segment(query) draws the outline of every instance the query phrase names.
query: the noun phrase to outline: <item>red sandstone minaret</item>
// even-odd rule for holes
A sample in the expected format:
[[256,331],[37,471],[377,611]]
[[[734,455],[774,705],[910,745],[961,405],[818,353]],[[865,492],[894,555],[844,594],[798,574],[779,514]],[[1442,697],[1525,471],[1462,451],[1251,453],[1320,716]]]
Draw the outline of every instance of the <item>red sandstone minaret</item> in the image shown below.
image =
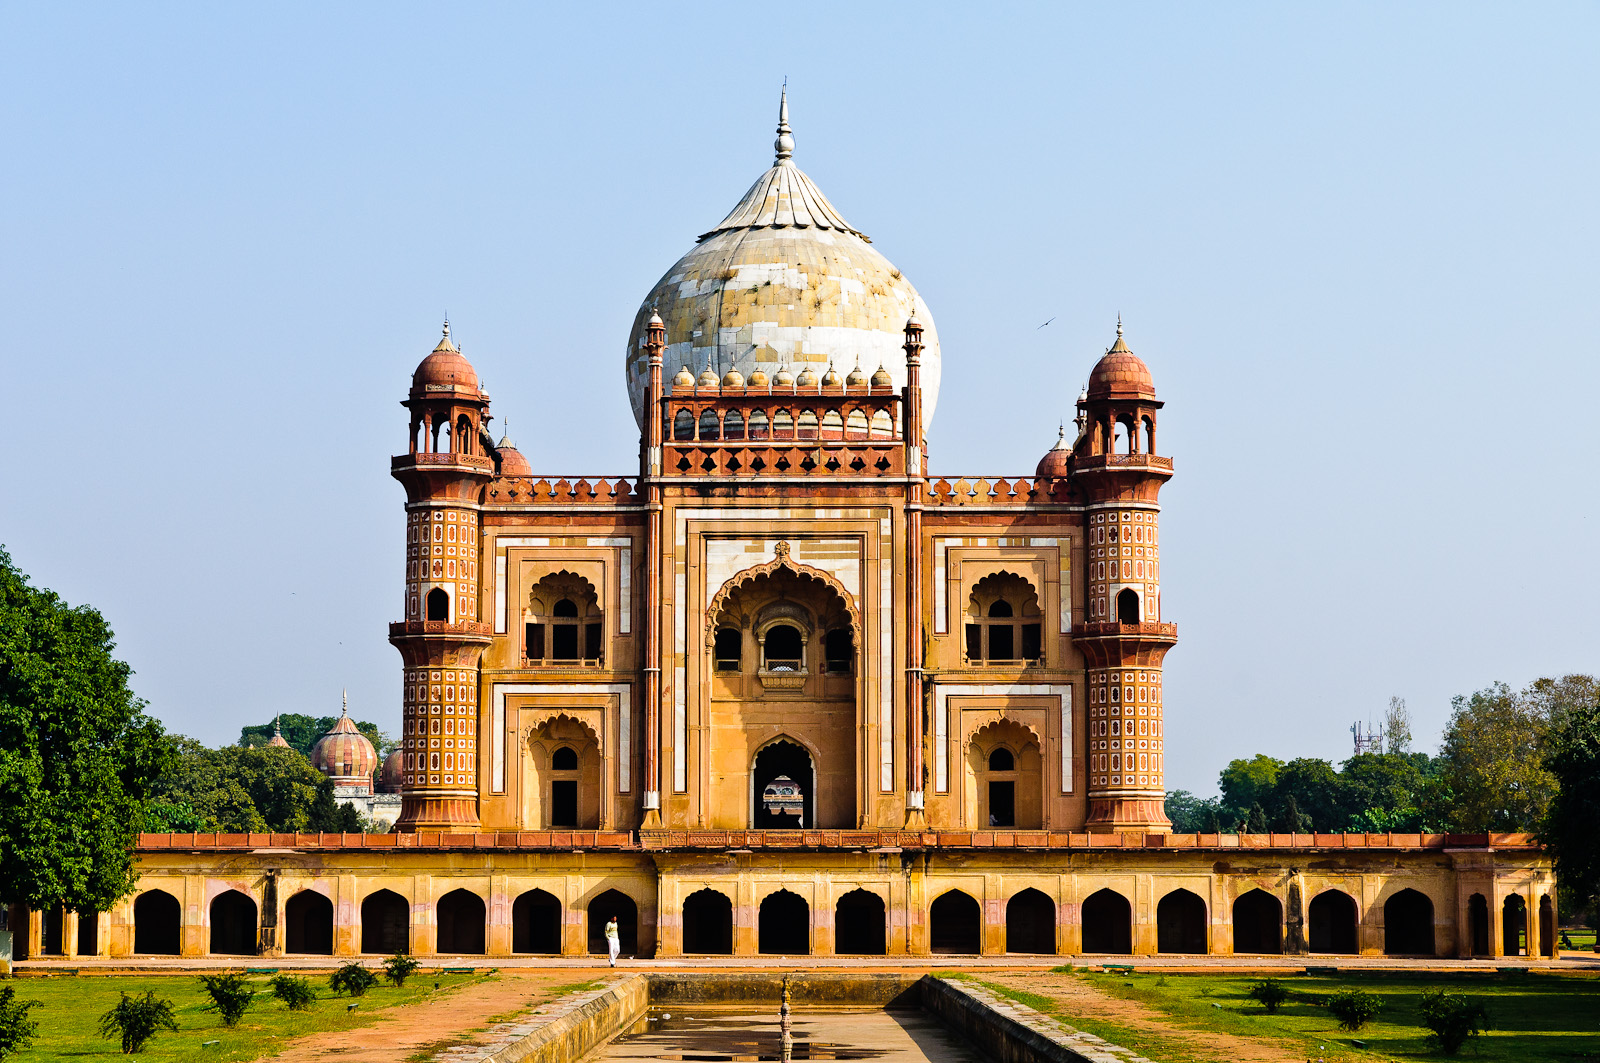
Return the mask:
[[410,411],[410,452],[392,458],[392,474],[407,490],[407,576],[404,621],[390,625],[390,639],[404,658],[403,734],[405,755],[399,831],[472,828],[478,824],[478,662],[491,637],[490,625],[479,620],[480,587],[478,505],[484,485],[494,477],[494,461],[483,439],[489,401],[472,366],[451,342],[447,321],[442,340],[416,369],[406,406]]
[[1097,832],[1162,832],[1171,828],[1164,812],[1164,742],[1162,722],[1162,664],[1165,653],[1176,641],[1176,625],[1160,622],[1158,490],[1172,474],[1172,459],[1155,455],[1158,402],[1148,367],[1125,346],[1119,317],[1116,343],[1094,367],[1079,408],[1087,423],[1073,453],[1074,480],[1086,503],[1087,549],[1087,616],[1073,628],[1074,641],[1084,656],[1087,670],[1088,831]]

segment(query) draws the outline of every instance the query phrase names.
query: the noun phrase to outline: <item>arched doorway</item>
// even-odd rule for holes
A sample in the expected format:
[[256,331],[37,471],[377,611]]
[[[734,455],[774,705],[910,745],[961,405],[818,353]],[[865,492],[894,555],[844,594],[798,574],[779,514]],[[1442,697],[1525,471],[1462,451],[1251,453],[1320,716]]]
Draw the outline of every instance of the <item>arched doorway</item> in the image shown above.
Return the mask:
[[1110,889],[1102,889],[1089,896],[1082,904],[1083,948],[1084,953],[1132,954],[1132,916],[1130,903],[1122,895]]
[[41,954],[46,955],[64,956],[64,906],[57,904],[42,912]]
[[835,953],[842,955],[886,955],[887,949],[886,905],[880,896],[864,889],[856,889],[843,894],[837,901],[835,911]]
[[537,954],[559,954],[561,950],[561,903],[555,896],[541,889],[532,889],[517,896],[512,907],[512,951],[516,953]]
[[363,953],[388,955],[410,952],[410,904],[398,893],[385,889],[366,896],[361,905],[361,949]]
[[524,764],[525,777],[523,821],[543,829],[598,829],[601,824],[604,767],[598,737],[587,722],[561,712],[538,725],[529,736]]
[[78,914],[78,931],[77,954],[81,956],[92,956],[98,954],[98,913],[93,911],[83,911]]
[[1486,898],[1480,893],[1474,893],[1468,900],[1468,919],[1470,939],[1470,955],[1486,957],[1490,955],[1490,942],[1489,913]]
[[1276,897],[1259,888],[1248,891],[1235,901],[1232,910],[1234,938],[1234,953],[1239,954],[1282,954],[1282,906]]
[[1205,902],[1197,894],[1185,889],[1176,889],[1162,897],[1157,906],[1157,921],[1158,953],[1203,954],[1207,951],[1207,922]]
[[1314,953],[1354,955],[1358,952],[1357,928],[1359,919],[1356,901],[1342,890],[1330,889],[1317,895],[1311,902],[1308,909],[1309,925],[1309,950]]
[[1386,954],[1395,955],[1430,956],[1434,954],[1434,910],[1432,901],[1425,895],[1408,887],[1394,894],[1384,905],[1385,940],[1384,950]]
[[1502,911],[1503,955],[1512,957],[1527,955],[1527,907],[1523,898],[1517,894],[1511,894],[1504,899]]
[[285,952],[292,954],[332,955],[334,943],[334,910],[331,900],[319,892],[312,890],[303,890],[291,897],[285,907]]
[[1010,953],[1050,955],[1056,953],[1056,906],[1049,896],[1037,889],[1029,888],[1014,895],[1007,903],[1006,916],[1006,951]]
[[731,955],[733,950],[733,924],[731,900],[722,892],[706,888],[690,894],[684,901],[682,917],[683,939],[682,949],[685,954],[704,955]]
[[439,953],[459,955],[482,955],[485,951],[486,923],[486,907],[481,897],[467,889],[457,889],[449,892],[439,899],[436,909],[438,930],[436,948]]
[[607,921],[614,918],[618,925],[620,951],[622,955],[638,956],[638,906],[632,898],[616,889],[608,889],[591,899],[586,909],[587,934],[587,947],[590,954],[605,955],[609,950],[604,929]]
[[227,890],[213,899],[210,906],[210,952],[214,955],[257,955],[257,905],[253,899],[238,890]]
[[177,899],[163,890],[153,889],[140,894],[133,905],[134,927],[134,953],[141,955],[180,955],[181,906]]
[[980,954],[981,948],[982,919],[979,902],[964,891],[953,889],[936,898],[930,908],[929,920],[930,950],[935,953],[960,954]]
[[1558,955],[1558,950],[1553,905],[1549,894],[1540,896],[1539,909],[1539,941],[1541,954],[1552,959]]
[[798,829],[814,826],[815,774],[811,756],[803,746],[787,738],[779,738],[763,747],[756,755],[752,770],[753,829]]
[[1043,771],[1039,744],[1032,732],[1015,721],[999,719],[973,734],[968,746],[965,786],[966,821],[974,827],[1038,829],[1043,823]]
[[763,954],[792,955],[810,955],[810,919],[809,906],[805,899],[789,890],[779,890],[761,900],[758,917],[758,951]]

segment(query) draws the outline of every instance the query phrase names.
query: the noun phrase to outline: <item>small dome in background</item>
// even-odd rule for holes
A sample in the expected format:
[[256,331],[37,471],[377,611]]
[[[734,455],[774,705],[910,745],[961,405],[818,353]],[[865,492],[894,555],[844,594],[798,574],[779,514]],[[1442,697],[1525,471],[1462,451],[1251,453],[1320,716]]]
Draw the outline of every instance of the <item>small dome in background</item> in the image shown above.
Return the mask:
[[723,377],[721,383],[723,387],[742,387],[746,384],[743,375],[736,369],[730,369]]
[[840,385],[840,378],[830,363],[822,379],[822,385],[828,387],[835,387]]
[[348,787],[371,793],[373,774],[378,769],[377,754],[372,744],[357,728],[354,721],[349,718],[346,707],[334,727],[320,737],[311,750],[311,764],[331,779],[336,787]]
[[505,477],[523,477],[532,475],[531,467],[526,459],[517,449],[508,436],[503,436],[495,448],[500,458],[500,476]]
[[759,369],[755,369],[750,375],[748,382],[749,387],[765,387],[769,386],[769,379],[766,373]]
[[871,385],[875,388],[885,388],[893,386],[893,378],[881,364],[871,377]]
[[714,388],[718,385],[719,379],[716,373],[708,367],[699,377],[697,383],[701,387],[710,387]]
[[696,380],[685,364],[680,370],[673,379],[673,385],[679,387],[693,387]]
[[799,386],[811,387],[816,386],[817,380],[816,376],[810,368],[803,368],[796,379],[796,384]]
[[1091,370],[1087,388],[1087,398],[1092,400],[1115,399],[1155,399],[1156,395],[1151,374],[1146,364],[1127,347],[1122,336],[1122,326],[1119,318],[1116,342]]
[[793,375],[785,365],[779,369],[774,378],[774,384],[781,386],[792,386],[796,383]]
[[863,372],[858,363],[855,368],[846,376],[846,384],[850,386],[866,386],[869,382],[867,375]]
[[1065,430],[1063,425],[1059,430],[1056,443],[1039,462],[1036,469],[1036,478],[1043,480],[1067,477],[1069,470],[1071,449],[1065,438]]
[[385,793],[399,793],[404,780],[404,754],[402,749],[396,748],[384,761],[381,772],[379,790]]
[[274,724],[274,733],[266,744],[271,747],[291,748],[289,744],[282,736],[281,731],[280,720],[275,717]]

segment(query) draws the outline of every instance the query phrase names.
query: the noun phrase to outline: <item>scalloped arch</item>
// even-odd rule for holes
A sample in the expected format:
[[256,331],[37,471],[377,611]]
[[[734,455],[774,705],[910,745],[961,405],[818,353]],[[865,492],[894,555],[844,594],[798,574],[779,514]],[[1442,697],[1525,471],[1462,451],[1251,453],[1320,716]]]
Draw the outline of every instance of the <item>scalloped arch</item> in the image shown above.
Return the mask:
[[543,714],[533,718],[524,728],[524,743],[538,739],[536,732],[547,724],[563,720],[571,722],[579,726],[595,744],[597,748],[603,748],[600,737],[591,723],[560,708],[547,709]]
[[853,631],[859,633],[861,629],[860,615],[853,597],[837,579],[825,571],[794,561],[790,556],[789,544],[781,540],[777,545],[773,560],[742,570],[728,579],[713,597],[707,608],[705,624],[708,645],[713,638],[718,617],[731,596],[746,585],[763,576],[769,576],[781,570],[786,570],[799,577],[816,580],[835,593],[843,601]]
[[1043,745],[1042,737],[1034,727],[1020,720],[1008,717],[1003,717],[987,722],[969,736],[969,744],[976,741],[987,732],[1007,727],[1015,727],[1027,732],[1042,751]]

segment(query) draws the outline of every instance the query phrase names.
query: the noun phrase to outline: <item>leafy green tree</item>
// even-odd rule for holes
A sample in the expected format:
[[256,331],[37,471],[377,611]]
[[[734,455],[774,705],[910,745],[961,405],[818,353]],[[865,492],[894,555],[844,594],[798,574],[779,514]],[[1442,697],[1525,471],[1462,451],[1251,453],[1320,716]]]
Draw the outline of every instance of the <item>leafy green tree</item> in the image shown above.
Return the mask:
[[70,607],[51,591],[32,587],[0,547],[0,902],[20,902],[39,909],[59,903],[76,910],[107,910],[135,884],[132,850],[151,788],[168,766],[170,756],[161,725],[143,712],[144,704],[129,690],[130,667],[113,657],[113,632],[99,612],[87,606]]
[[1419,1009],[1425,1025],[1432,1033],[1430,1041],[1448,1055],[1456,1055],[1469,1038],[1477,1037],[1490,1028],[1490,1015],[1483,1004],[1442,988],[1423,991],[1419,1001]]
[[1311,824],[1308,830],[1334,831],[1344,827],[1348,817],[1342,805],[1341,782],[1338,772],[1328,761],[1314,758],[1297,758],[1286,763],[1278,772],[1273,791],[1273,806],[1281,808],[1292,798],[1300,815]]
[[125,992],[120,993],[120,1002],[99,1017],[98,1030],[102,1037],[120,1039],[122,1054],[138,1053],[161,1030],[177,1033],[178,1029],[171,1000],[156,997],[152,989],[141,996],[130,996]]
[[397,988],[402,987],[405,981],[418,970],[420,966],[419,962],[404,952],[398,952],[384,960],[383,965],[385,972],[385,977]]
[[225,1027],[231,1028],[236,1026],[252,1003],[254,992],[241,975],[230,973],[200,976],[202,987],[213,1002],[205,1008],[219,1013]]
[[271,980],[270,984],[274,997],[286,1004],[289,1010],[298,1011],[308,1011],[317,998],[309,979],[285,974],[279,974]]
[[324,776],[319,784],[308,816],[306,830],[322,832],[364,832],[365,826],[359,813],[353,806],[336,802],[332,781]]
[[195,829],[243,833],[247,832],[332,830],[340,828],[314,825],[313,807],[325,787],[331,804],[331,783],[304,758],[292,749],[265,747],[249,749],[233,746],[212,750],[187,737],[172,740],[177,754],[175,769],[157,785],[157,797],[164,806],[186,807],[205,825]]
[[1383,732],[1388,752],[1401,754],[1409,752],[1412,740],[1411,725],[1411,718],[1404,699],[1397,697],[1391,697],[1384,719]]
[[1271,803],[1278,774],[1284,766],[1282,761],[1260,754],[1249,760],[1235,759],[1219,774],[1222,807],[1238,819],[1246,818],[1252,805]]
[[1590,705],[1565,711],[1550,735],[1544,766],[1559,782],[1559,788],[1550,803],[1539,833],[1541,840],[1553,853],[1563,896],[1575,908],[1580,908],[1600,897],[1600,831],[1595,830],[1600,821],[1600,700]]
[[330,975],[329,986],[336,994],[347,993],[352,996],[358,997],[377,985],[379,981],[377,975],[357,962],[352,962],[337,969]]
[[15,1000],[15,988],[8,985],[0,988],[0,1060],[28,1048],[37,1034],[38,1023],[28,1017],[31,1009],[42,1006],[42,1002],[34,1000]]
[[1282,833],[1312,833],[1313,825],[1310,817],[1300,813],[1294,795],[1291,793],[1284,798],[1274,828]]
[[1251,806],[1247,814],[1244,826],[1244,833],[1259,834],[1268,832],[1268,821],[1264,810],[1258,801]]
[[1212,832],[1218,809],[1218,804],[1215,798],[1202,799],[1185,790],[1170,791],[1165,800],[1165,813],[1173,825],[1173,831],[1180,834]]
[[1248,997],[1260,1003],[1268,1013],[1276,1013],[1278,1009],[1289,997],[1289,992],[1278,980],[1269,978],[1252,984],[1248,992]]
[[1382,1010],[1384,1003],[1382,999],[1357,988],[1347,988],[1334,993],[1326,1000],[1325,1005],[1338,1021],[1339,1028],[1352,1032],[1359,1031]]
[[1556,779],[1542,761],[1550,724],[1537,701],[1497,683],[1468,697],[1456,696],[1441,746],[1439,774],[1452,795],[1452,828],[1465,832],[1534,830],[1543,820],[1556,788]]
[[1344,809],[1348,829],[1359,831],[1390,831],[1413,832],[1423,830],[1423,805],[1429,782],[1430,758],[1423,754],[1385,754],[1363,753],[1345,760],[1340,776],[1341,805]]
[[1568,713],[1600,704],[1600,684],[1595,677],[1584,674],[1572,674],[1556,678],[1542,678],[1535,681],[1521,693],[1534,711],[1552,727],[1560,726]]

